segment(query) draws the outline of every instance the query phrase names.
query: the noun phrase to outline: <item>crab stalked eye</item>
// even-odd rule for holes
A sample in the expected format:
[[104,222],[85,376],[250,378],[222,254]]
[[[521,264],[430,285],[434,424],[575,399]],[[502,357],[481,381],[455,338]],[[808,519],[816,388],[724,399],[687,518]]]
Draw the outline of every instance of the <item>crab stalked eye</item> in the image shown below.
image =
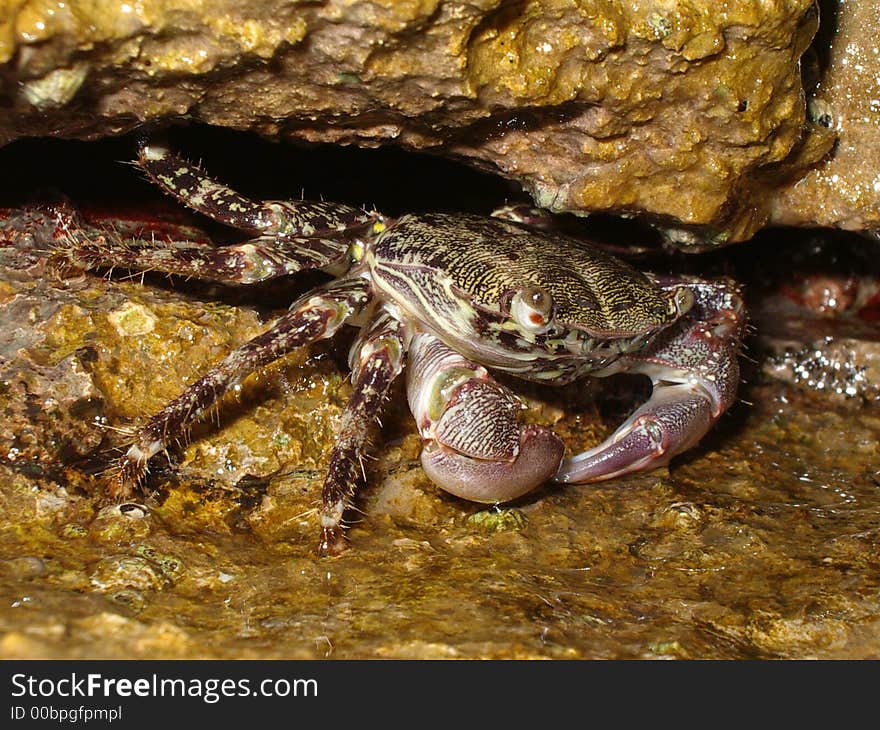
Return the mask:
[[681,286],[676,288],[670,302],[670,307],[674,315],[680,315],[689,311],[695,305],[695,297],[693,292],[689,287]]
[[515,321],[526,330],[537,333],[545,332],[549,328],[553,315],[553,300],[550,294],[540,287],[534,286],[528,286],[518,291],[511,300],[510,312]]

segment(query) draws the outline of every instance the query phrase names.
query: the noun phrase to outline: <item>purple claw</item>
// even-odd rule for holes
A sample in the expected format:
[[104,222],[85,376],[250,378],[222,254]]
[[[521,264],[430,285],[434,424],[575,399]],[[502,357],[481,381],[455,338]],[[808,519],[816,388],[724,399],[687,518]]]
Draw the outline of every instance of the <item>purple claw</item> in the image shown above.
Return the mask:
[[[695,445],[734,401],[739,377],[737,357],[745,316],[742,299],[736,285],[722,282],[712,283],[688,281],[688,286],[695,299],[695,305],[678,326],[663,333],[647,348],[624,357],[616,370],[608,372],[626,371],[645,374],[652,378],[654,385],[652,396],[603,443],[592,449],[564,461],[554,478],[556,482],[580,483],[604,480],[635,471],[651,469],[668,464],[671,458]],[[672,279],[663,283],[670,288],[678,285],[680,281]]]
[[550,429],[540,426],[523,424],[520,418],[522,404],[508,389],[494,381],[484,368],[464,358],[431,335],[419,332],[410,343],[407,384],[409,402],[424,442],[421,460],[426,474],[442,489],[464,499],[481,503],[499,503],[515,499],[550,479],[557,470],[564,453],[564,444]]
[[605,480],[635,471],[655,468],[667,464],[672,457],[692,447],[708,431],[715,421],[712,399],[700,386],[684,384],[657,387],[651,400],[641,407],[604,442],[596,447],[564,461],[553,480],[559,482],[581,483]]
[[489,504],[507,502],[525,494],[551,478],[556,471],[564,453],[564,444],[551,430],[540,426],[526,425],[521,431],[518,457],[511,461],[497,461],[472,458],[457,452],[437,442],[428,442],[421,454],[421,462],[428,477],[444,490],[456,496],[475,502]]

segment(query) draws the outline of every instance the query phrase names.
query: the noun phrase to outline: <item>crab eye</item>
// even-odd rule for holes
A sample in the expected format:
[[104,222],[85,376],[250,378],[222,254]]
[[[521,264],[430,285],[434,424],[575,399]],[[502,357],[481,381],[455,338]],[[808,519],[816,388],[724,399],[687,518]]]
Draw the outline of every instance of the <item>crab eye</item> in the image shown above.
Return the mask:
[[537,333],[541,333],[547,330],[552,320],[553,300],[550,294],[540,287],[534,286],[529,286],[518,291],[512,298],[510,312],[515,321],[526,330]]
[[689,311],[695,303],[695,297],[693,291],[689,288],[685,286],[681,286],[676,289],[673,296],[673,300],[677,315],[678,314],[683,314]]

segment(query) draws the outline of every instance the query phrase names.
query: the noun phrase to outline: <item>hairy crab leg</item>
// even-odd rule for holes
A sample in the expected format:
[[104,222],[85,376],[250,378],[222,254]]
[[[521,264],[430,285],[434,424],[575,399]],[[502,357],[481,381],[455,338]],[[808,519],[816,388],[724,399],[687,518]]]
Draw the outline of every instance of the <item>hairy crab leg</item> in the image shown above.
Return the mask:
[[402,370],[406,347],[403,325],[383,310],[366,327],[352,349],[351,360],[354,389],[344,412],[322,491],[321,536],[318,551],[320,555],[337,555],[346,549],[343,518],[358,487],[364,479],[363,456],[370,425],[376,420],[393,381]]
[[407,376],[407,388],[410,407],[425,443],[421,456],[422,465],[427,475],[441,488],[459,497],[480,503],[499,503],[515,499],[550,479],[557,469],[564,453],[564,444],[551,430],[540,426],[523,424],[518,416],[523,407],[516,396],[492,379],[484,368],[464,358],[430,334],[420,332],[411,340]]
[[326,267],[343,260],[347,257],[348,244],[342,240],[322,239],[260,237],[238,244],[216,247],[193,241],[180,241],[157,238],[153,240],[120,237],[112,230],[93,229],[71,229],[54,242],[53,253],[79,268],[113,267],[141,271],[154,271],[231,284],[250,284],[312,268]]
[[730,283],[687,282],[695,296],[695,306],[677,325],[664,332],[646,349],[626,356],[611,370],[597,374],[607,375],[623,371],[647,374],[652,378],[654,388],[651,398],[639,408],[605,441],[596,447],[564,461],[554,479],[559,482],[582,483],[602,480],[639,470],[651,469],[667,464],[671,458],[695,445],[735,400],[739,377],[737,357],[745,318],[742,300],[738,288]]
[[345,320],[362,309],[369,297],[368,285],[361,280],[349,279],[339,281],[306,295],[294,303],[288,312],[277,319],[267,331],[234,350],[212,370],[191,385],[136,432],[129,448],[120,461],[119,469],[109,487],[109,496],[120,500],[129,498],[146,472],[150,458],[166,447],[169,439],[178,438],[236,383],[251,372],[308,343],[332,336]]
[[316,237],[350,235],[360,230],[366,231],[379,220],[379,216],[356,208],[332,203],[305,201],[254,201],[209,177],[195,165],[174,154],[158,142],[142,141],[139,147],[138,164],[157,185],[191,209],[237,229],[273,236]]

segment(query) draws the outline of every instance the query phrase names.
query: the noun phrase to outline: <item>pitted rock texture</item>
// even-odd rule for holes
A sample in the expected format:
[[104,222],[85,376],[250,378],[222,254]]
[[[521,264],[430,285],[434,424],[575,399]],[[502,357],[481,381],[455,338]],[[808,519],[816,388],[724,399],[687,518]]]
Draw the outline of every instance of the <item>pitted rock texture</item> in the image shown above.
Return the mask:
[[818,123],[830,128],[839,137],[834,153],[780,196],[774,208],[774,221],[783,224],[832,226],[845,229],[871,232],[880,238],[880,39],[880,17],[874,4],[842,0],[828,4],[826,16],[830,44],[817,59],[819,81],[809,101],[809,114]]
[[833,133],[807,122],[798,61],[814,35],[818,18],[812,0],[734,0],[720,5],[712,0],[527,0],[523,2],[414,0],[332,0],[325,2],[198,0],[118,2],[0,0],[0,46],[4,102],[0,109],[0,142],[37,134],[90,138],[126,131],[144,122],[166,123],[184,118],[285,139],[375,145],[390,143],[454,156],[519,181],[537,203],[554,211],[648,213],[673,230],[680,246],[697,248],[746,238],[768,221],[775,186],[799,177],[831,148]]

